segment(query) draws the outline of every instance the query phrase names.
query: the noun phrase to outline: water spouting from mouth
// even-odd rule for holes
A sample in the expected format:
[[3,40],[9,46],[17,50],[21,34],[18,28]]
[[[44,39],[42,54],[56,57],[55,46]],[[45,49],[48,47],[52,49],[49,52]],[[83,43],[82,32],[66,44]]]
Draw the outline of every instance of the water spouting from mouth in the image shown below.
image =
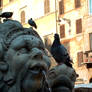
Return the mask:
[[[49,92],[52,92],[47,80],[46,72],[44,70],[42,71],[43,77],[43,81],[42,85],[45,87],[42,88],[47,87]],[[43,90],[42,92],[44,92]]]

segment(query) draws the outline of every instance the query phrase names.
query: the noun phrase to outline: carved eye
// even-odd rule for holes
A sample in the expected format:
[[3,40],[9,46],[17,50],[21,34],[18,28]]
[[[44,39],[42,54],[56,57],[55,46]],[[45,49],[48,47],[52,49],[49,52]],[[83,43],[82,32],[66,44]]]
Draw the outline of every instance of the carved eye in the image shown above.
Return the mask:
[[28,53],[29,52],[28,49],[24,48],[22,48],[18,50],[17,55],[24,54]]

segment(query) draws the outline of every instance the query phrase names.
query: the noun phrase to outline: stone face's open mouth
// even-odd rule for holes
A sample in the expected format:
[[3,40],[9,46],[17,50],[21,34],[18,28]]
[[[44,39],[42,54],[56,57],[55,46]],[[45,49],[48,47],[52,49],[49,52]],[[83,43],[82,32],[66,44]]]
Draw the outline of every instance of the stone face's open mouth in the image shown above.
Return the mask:
[[15,82],[15,80],[14,79],[10,79],[4,82],[9,86],[12,86]]

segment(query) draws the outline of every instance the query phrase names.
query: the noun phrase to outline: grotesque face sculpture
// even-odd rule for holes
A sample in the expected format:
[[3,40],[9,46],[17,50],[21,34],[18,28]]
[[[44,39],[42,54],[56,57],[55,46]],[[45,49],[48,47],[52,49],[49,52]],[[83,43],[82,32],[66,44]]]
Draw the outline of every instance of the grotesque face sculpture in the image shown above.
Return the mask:
[[[63,84],[67,86],[69,90],[70,89],[73,89],[75,80],[76,78],[76,74],[74,70],[64,65],[56,66],[50,70],[49,71],[50,64],[50,60],[47,53],[45,49],[45,47],[40,37],[37,33],[36,31],[35,31],[31,28],[23,28],[21,24],[19,22],[12,20],[8,20],[1,24],[0,25],[0,92],[44,92],[43,89],[46,92],[50,92],[50,89],[51,87],[53,92],[58,92],[62,90],[62,87],[61,87]],[[65,77],[66,75],[66,79],[64,83],[63,81],[65,78]],[[56,87],[59,82],[61,84],[59,85]],[[67,81],[69,81],[68,83],[67,85]],[[61,76],[64,75],[63,77]],[[49,91],[46,91],[47,90]]]
[[[18,92],[34,92],[40,90],[41,86],[42,86],[41,82],[42,82],[44,76],[43,73],[44,72],[46,73],[50,66],[50,61],[45,50],[44,44],[43,43],[41,39],[37,33],[31,28],[19,28],[18,26],[12,29],[5,35],[5,39],[4,39],[6,47],[7,48],[4,54],[4,59],[8,65],[8,70],[5,74],[4,78],[4,82],[9,86],[9,92],[13,92],[11,91]],[[13,26],[12,24],[11,26]]]
[[70,91],[69,92],[72,92],[73,89],[75,84],[76,79],[78,76],[75,71],[74,69],[69,67],[64,64],[60,65],[54,67],[48,71],[48,80],[49,84],[51,87],[53,91],[54,92],[61,92],[59,91],[63,92],[61,91],[68,92],[66,88],[64,91],[62,88],[63,87],[65,87],[69,89]]

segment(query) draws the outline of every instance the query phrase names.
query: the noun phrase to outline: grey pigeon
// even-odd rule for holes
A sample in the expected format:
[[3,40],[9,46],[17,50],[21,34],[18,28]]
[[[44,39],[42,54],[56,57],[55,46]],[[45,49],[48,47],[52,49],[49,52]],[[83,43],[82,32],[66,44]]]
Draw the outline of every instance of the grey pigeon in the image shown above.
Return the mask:
[[8,18],[12,17],[13,13],[14,12],[2,12],[4,13],[0,14],[0,17],[4,18]]
[[51,53],[53,57],[56,61],[58,64],[64,63],[65,64],[70,67],[72,67],[72,63],[71,65],[72,61],[73,60],[71,60],[66,48],[64,47],[65,46],[60,43],[60,39],[58,34],[55,34],[54,37],[54,41],[51,47]]
[[28,20],[29,25],[30,25],[35,28],[37,29],[37,26],[34,20],[32,18]]

